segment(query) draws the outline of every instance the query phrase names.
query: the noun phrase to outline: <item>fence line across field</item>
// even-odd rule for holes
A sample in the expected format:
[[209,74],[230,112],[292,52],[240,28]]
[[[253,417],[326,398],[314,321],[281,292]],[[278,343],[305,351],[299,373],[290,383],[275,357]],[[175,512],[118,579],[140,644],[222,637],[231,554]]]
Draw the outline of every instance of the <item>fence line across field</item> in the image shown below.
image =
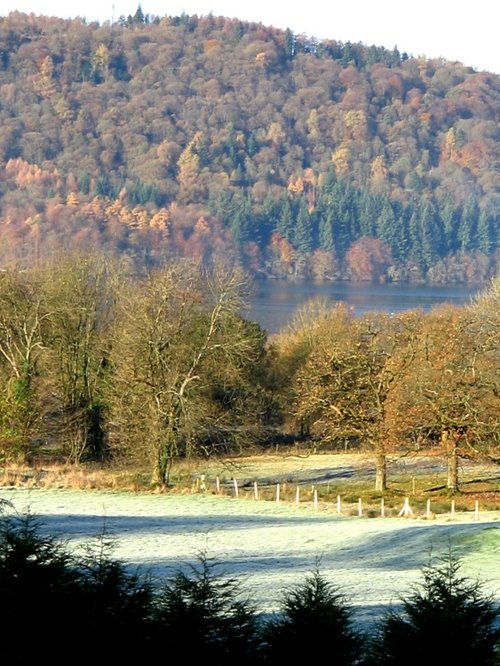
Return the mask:
[[[295,505],[310,503],[315,511],[320,510],[317,487],[312,486],[311,493],[307,493],[308,497],[301,501],[301,487],[297,484],[295,492]],[[410,498],[406,497],[401,507],[393,507],[393,510],[399,510],[397,517],[418,517],[410,503]],[[332,508],[335,508],[338,514],[342,514],[342,507],[353,505],[353,502],[342,502],[341,496],[337,495],[335,502],[331,503]],[[273,501],[279,503],[283,500],[282,490],[287,484],[276,483]],[[196,482],[196,491],[206,492],[209,490],[207,486],[206,478],[203,474]],[[237,479],[233,478],[231,482],[233,488],[232,495],[235,499],[240,497],[240,489]],[[362,498],[358,498],[355,512],[360,518],[365,515]],[[450,511],[439,515],[449,515],[452,520],[456,518],[456,510],[455,501],[453,498],[450,503]],[[264,499],[259,491],[258,481],[254,481],[252,485],[254,500]],[[217,475],[215,482],[215,494],[220,495],[224,493],[224,486]],[[431,510],[431,500],[427,499],[425,512],[421,513],[429,520],[435,514]],[[384,498],[381,498],[379,516],[386,517],[386,506]],[[475,500],[474,519],[479,521],[479,501]],[[330,502],[323,501],[323,505],[330,506]],[[374,517],[373,509],[371,509],[369,516]],[[353,515],[351,510],[348,515]]]

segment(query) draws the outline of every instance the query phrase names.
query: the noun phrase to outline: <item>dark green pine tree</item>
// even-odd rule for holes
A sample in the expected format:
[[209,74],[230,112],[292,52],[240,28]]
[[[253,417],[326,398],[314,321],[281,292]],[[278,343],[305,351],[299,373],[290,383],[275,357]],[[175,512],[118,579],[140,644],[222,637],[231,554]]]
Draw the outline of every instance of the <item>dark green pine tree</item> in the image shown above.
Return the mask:
[[379,198],[372,195],[367,189],[363,189],[360,194],[358,205],[359,232],[361,236],[365,236],[374,237],[376,234],[376,222],[380,214],[381,207]]
[[232,128],[229,135],[227,142],[227,153],[232,162],[233,166],[236,168],[241,166],[243,161],[243,157],[240,151],[241,149],[240,145],[238,140],[236,131]]
[[294,57],[296,48],[295,43],[295,37],[293,33],[290,29],[286,29],[284,36],[284,44],[283,46],[285,58],[286,60],[290,60]]
[[294,247],[302,254],[307,254],[312,250],[313,244],[313,226],[311,216],[309,213],[307,202],[305,197],[301,197],[295,224],[293,242]]
[[343,257],[347,251],[352,241],[351,228],[350,221],[351,223],[350,213],[349,209],[341,209],[341,214],[338,221],[337,238],[337,249],[339,256]]
[[445,197],[437,201],[438,213],[440,217],[444,238],[444,251],[447,253],[454,253],[459,249],[458,245],[457,234],[459,224],[460,216],[459,212],[450,197]]
[[352,199],[351,194],[345,183],[340,180],[336,180],[331,189],[328,199],[327,217],[330,221],[331,231],[334,242],[334,248],[339,257],[344,255],[350,244],[351,240],[351,232],[350,234],[352,211],[351,212]]
[[284,238],[290,242],[292,242],[294,233],[294,214],[291,201],[288,197],[282,199],[281,208],[277,222],[276,231]]
[[472,198],[466,202],[462,210],[458,228],[458,239],[459,249],[464,252],[471,252],[478,249],[478,223],[480,211],[476,198]]
[[210,211],[216,218],[228,226],[233,212],[233,197],[230,191],[218,189],[210,192],[208,203]]
[[377,221],[377,237],[386,242],[391,248],[394,259],[402,259],[406,256],[408,248],[408,243],[404,220],[402,213],[397,217],[389,199],[386,196],[384,202],[381,212]]
[[398,67],[401,63],[401,55],[398,48],[397,49],[397,45],[396,44],[392,50],[390,60],[390,65],[393,67]]
[[231,183],[241,188],[245,186],[247,182],[244,167],[239,163],[234,170],[231,176]]
[[253,239],[253,215],[251,205],[247,197],[234,197],[233,200],[231,219],[229,224],[234,238],[237,243],[244,243]]
[[425,202],[421,208],[420,215],[421,239],[422,256],[424,261],[425,268],[429,268],[439,257],[443,256],[443,233],[440,219],[436,212],[435,208],[431,202]]
[[260,148],[259,143],[254,133],[251,133],[248,137],[246,144],[246,151],[249,157],[256,155]]
[[343,45],[343,51],[342,55],[341,62],[344,67],[347,67],[353,58],[354,56],[351,42],[349,41]]
[[173,655],[179,655],[188,650],[191,664],[216,664],[220,666],[231,665],[236,663],[249,666],[255,663],[257,627],[257,618],[256,611],[242,595],[239,582],[218,570],[218,563],[208,558],[205,553],[200,553],[197,564],[189,567],[188,571],[179,571],[173,580],[167,584],[158,599],[155,617],[160,634],[156,637],[158,649],[156,657],[163,661],[171,661]]
[[348,231],[348,245],[350,245],[352,241],[358,238],[361,234],[361,226],[359,220],[359,192],[347,183],[344,194],[341,202],[342,208],[345,212],[345,218],[346,228]]
[[399,259],[404,259],[408,256],[409,244],[408,222],[409,214],[406,206],[404,206],[399,200],[392,200],[391,205],[396,218],[396,229],[394,243],[393,256]]
[[317,239],[318,246],[323,250],[330,251],[334,250],[332,215],[332,193],[336,180],[334,172],[328,172],[320,188],[318,187],[315,211],[315,222],[318,234]]
[[480,211],[478,222],[477,231],[478,249],[485,254],[489,255],[499,248],[500,244],[500,215],[497,207],[496,209],[492,208],[486,208]]
[[332,209],[330,209],[327,213],[319,218],[319,245],[321,249],[330,252],[335,250],[334,234],[333,229],[334,222]]
[[90,176],[87,172],[84,172],[79,180],[79,190],[84,194],[89,194],[90,190],[90,185],[91,181]]
[[408,226],[410,245],[410,255],[412,259],[420,268],[424,268],[424,262],[422,246],[421,211],[420,207],[416,206],[415,205],[409,219]]
[[389,244],[392,247],[393,236],[396,218],[389,199],[385,196],[383,206],[377,221],[377,237]]
[[366,666],[439,666],[452,663],[456,666],[497,666],[500,636],[499,611],[493,598],[484,593],[481,582],[468,579],[460,575],[460,562],[451,554],[437,565],[423,568],[423,585],[414,588],[408,598],[402,600],[402,611],[389,610],[374,636]]
[[326,199],[327,203],[332,194],[337,180],[336,172],[332,169],[329,169],[326,173],[321,186],[319,190],[318,197],[318,205],[322,198]]
[[212,160],[210,153],[210,142],[208,136],[204,135],[202,139],[199,141],[194,150],[199,159],[199,163],[200,167],[206,167],[210,165]]
[[233,34],[233,40],[235,43],[239,43],[243,37],[245,33],[245,28],[242,22],[240,21],[236,21],[234,25]]
[[139,4],[135,13],[131,21],[135,24],[144,24],[145,22],[145,16],[142,9],[141,5]]
[[332,193],[335,182],[335,173],[327,172],[316,192],[316,204],[315,208],[318,219],[325,214],[331,204]]
[[405,188],[416,193],[421,193],[424,188],[424,184],[421,176],[415,171],[410,171],[405,179]]
[[307,577],[305,582],[284,594],[281,611],[270,618],[264,628],[262,650],[265,664],[270,666],[286,664],[323,663],[325,654],[331,654],[330,662],[338,666],[353,666],[360,663],[363,644],[363,637],[355,631],[352,613],[347,601],[334,585],[328,582],[317,569]]
[[254,239],[259,245],[264,246],[268,245],[272,232],[276,230],[281,209],[280,203],[275,200],[269,192],[263,202],[262,207],[257,216],[256,231]]

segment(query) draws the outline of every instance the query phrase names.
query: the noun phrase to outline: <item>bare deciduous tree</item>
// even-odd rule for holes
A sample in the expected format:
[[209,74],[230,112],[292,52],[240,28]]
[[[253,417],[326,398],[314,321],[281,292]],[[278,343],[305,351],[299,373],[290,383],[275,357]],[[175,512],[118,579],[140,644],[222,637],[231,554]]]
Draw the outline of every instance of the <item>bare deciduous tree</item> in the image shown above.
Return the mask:
[[120,448],[127,444],[129,453],[134,449],[142,456],[147,455],[152,464],[154,482],[168,486],[171,466],[178,455],[193,453],[197,436],[207,422],[213,423],[213,389],[223,375],[240,372],[242,368],[257,361],[261,343],[254,330],[238,321],[247,285],[245,275],[239,270],[218,265],[209,270],[190,262],[180,262],[149,275],[123,300],[115,342],[116,388],[115,409],[117,432],[115,443]]

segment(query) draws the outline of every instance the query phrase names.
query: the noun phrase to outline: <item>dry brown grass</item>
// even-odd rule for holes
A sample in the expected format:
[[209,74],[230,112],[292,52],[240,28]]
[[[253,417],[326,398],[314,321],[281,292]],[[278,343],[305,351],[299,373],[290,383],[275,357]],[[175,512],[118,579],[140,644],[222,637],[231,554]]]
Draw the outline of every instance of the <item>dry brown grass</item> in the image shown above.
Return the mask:
[[[216,493],[218,484],[220,494],[235,496],[234,479],[238,484],[238,498],[243,499],[254,499],[254,481],[258,482],[259,499],[275,501],[278,483],[280,502],[295,503],[299,486],[300,503],[313,503],[316,490],[318,509],[336,511],[337,496],[342,498],[342,510],[357,516],[359,499],[361,498],[363,515],[380,516],[382,496],[374,491],[372,462],[369,454],[322,454],[300,455],[285,453],[281,455],[265,455],[222,459],[178,461],[171,473],[172,487],[165,489],[152,485],[149,469],[132,467],[110,467],[95,465],[74,465],[40,462],[30,467],[10,464],[0,470],[0,485],[29,487],[142,492],[172,492],[186,494],[202,492]],[[412,508],[421,515],[425,515],[427,499],[431,500],[433,513],[445,513],[450,510],[451,496],[444,486],[445,480],[444,474],[433,466],[432,457],[401,466],[394,463],[389,475],[389,488],[384,495],[385,515],[397,515],[405,497],[409,497]],[[497,469],[473,468],[462,471],[462,492],[455,497],[456,511],[472,511],[477,500],[483,510],[500,510],[500,477]],[[318,475],[331,473],[333,469],[339,473],[326,480],[317,481]],[[485,477],[480,481],[470,482],[474,475]]]
[[2,468],[0,475],[0,485],[7,486],[46,488],[57,488],[77,490],[110,490],[135,491],[146,490],[146,485],[143,476],[134,471],[114,470],[93,465],[78,465],[60,464],[38,465],[29,467],[11,463]]

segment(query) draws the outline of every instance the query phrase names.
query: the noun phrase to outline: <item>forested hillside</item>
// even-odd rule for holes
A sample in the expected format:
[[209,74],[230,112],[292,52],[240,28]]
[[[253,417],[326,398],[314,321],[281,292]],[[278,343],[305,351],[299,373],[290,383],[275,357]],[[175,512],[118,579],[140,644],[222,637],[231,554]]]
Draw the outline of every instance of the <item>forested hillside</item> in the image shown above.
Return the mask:
[[402,52],[366,45],[317,40],[257,24],[211,16],[149,17],[138,8],[135,16],[107,25],[13,13],[0,19],[0,260],[3,265],[32,260],[70,246],[103,246],[129,255],[137,264],[159,264],[172,257],[234,256],[257,275],[327,279],[427,280],[434,282],[485,282],[497,273],[500,262],[498,150],[500,78],[489,72],[477,72],[462,63],[411,57]]

